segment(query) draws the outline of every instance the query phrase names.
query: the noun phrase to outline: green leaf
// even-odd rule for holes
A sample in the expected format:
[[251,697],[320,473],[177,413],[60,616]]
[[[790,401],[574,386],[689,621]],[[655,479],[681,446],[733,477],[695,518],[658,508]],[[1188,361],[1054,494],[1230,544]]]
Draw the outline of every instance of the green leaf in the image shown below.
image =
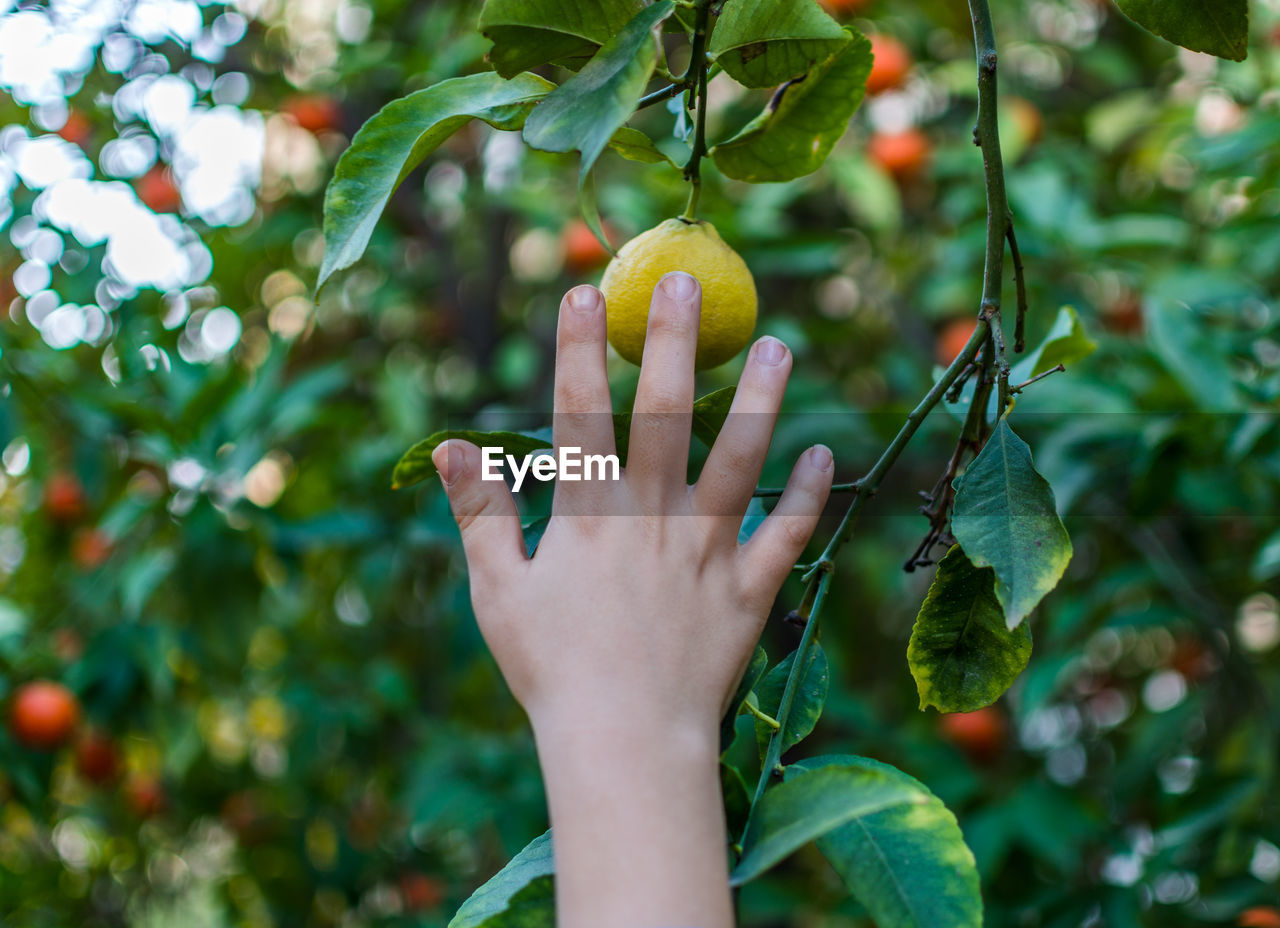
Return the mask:
[[[822,712],[829,688],[829,671],[827,658],[821,646],[814,642],[808,650],[789,717],[783,732],[781,749],[783,753],[800,742],[812,732]],[[774,718],[778,718],[784,687],[796,659],[796,651],[790,655],[769,671],[755,688],[760,711]],[[762,758],[772,731],[765,723],[757,720],[757,736]]]
[[552,62],[562,63],[571,67],[590,57],[645,6],[645,0],[486,0],[480,14],[479,31],[494,43],[487,56],[499,75],[510,78],[520,72]]
[[547,832],[535,839],[494,876],[474,892],[461,907],[449,923],[447,928],[533,928],[537,926],[554,926],[553,879],[554,868],[551,832]]
[[655,143],[644,133],[631,127],[624,126],[617,130],[609,140],[608,146],[625,159],[641,163],[665,163],[676,168],[675,163],[657,147]]
[[732,138],[715,146],[710,152],[715,164],[727,177],[755,183],[786,181],[813,172],[821,165],[845,130],[849,120],[862,101],[872,62],[871,45],[864,36],[848,28],[851,40],[835,55],[811,69],[806,75],[781,87],[764,111]]
[[726,420],[736,393],[736,386],[730,386],[712,392],[697,399],[693,406],[692,434],[708,448],[713,446]]
[[1203,52],[1240,62],[1246,58],[1249,25],[1248,0],[1115,0],[1119,9],[1134,22],[1158,36],[1192,51]]
[[828,59],[849,41],[849,34],[812,0],[790,0],[786,2],[740,2],[736,0],[726,5],[711,35],[708,51],[711,58],[739,83],[752,88],[773,87],[806,73],[815,65]]
[[1013,367],[1010,377],[1012,383],[1021,383],[1060,364],[1068,366],[1090,355],[1098,345],[1089,338],[1074,308],[1065,306],[1060,308],[1053,325],[1041,343]]
[[804,771],[769,789],[753,808],[743,839],[743,853],[731,875],[731,884],[737,886],[754,879],[801,847],[858,818],[896,805],[924,803],[925,797],[881,771],[857,767],[825,766],[818,769]]
[[450,439],[461,439],[482,447],[501,447],[504,453],[521,457],[539,450],[553,448],[552,443],[544,439],[519,433],[503,431],[482,431],[459,429],[447,429],[435,433],[412,446],[400,459],[395,466],[392,478],[392,489],[401,489],[412,485],[436,475],[438,471],[431,459],[431,454],[438,445]]
[[806,770],[835,765],[878,771],[922,795],[922,803],[898,805],[854,819],[818,840],[817,846],[846,884],[853,897],[864,906],[879,928],[981,928],[983,909],[976,863],[954,816],[928,788],[904,772],[874,760],[853,756],[833,756],[801,760],[787,769],[788,778]]
[[363,125],[339,160],[325,194],[323,228],[326,248],[317,282],[320,286],[336,271],[350,266],[364,254],[374,227],[393,191],[416,166],[463,125],[478,118],[499,129],[520,129],[533,104],[555,86],[537,75],[525,74],[509,81],[487,72],[441,82],[388,104]]
[[523,132],[524,140],[534,148],[554,152],[581,151],[580,177],[585,176],[600,154],[634,111],[657,62],[656,28],[673,10],[672,0],[660,0],[651,6],[645,7],[586,64],[581,71],[546,96],[528,117]]
[[763,523],[768,515],[760,498],[753,497],[749,502],[739,529],[738,538],[738,544],[742,545],[747,543],[755,532]]
[[1017,627],[1061,578],[1072,555],[1071,541],[1056,511],[1052,489],[1033,466],[1029,447],[1014,432],[1002,418],[982,451],[959,478],[951,526],[953,535],[976,567],[994,567],[996,579],[996,594],[1010,628]]
[[931,705],[944,712],[971,711],[993,703],[1012,683],[1027,665],[1032,646],[1030,629],[1025,623],[1010,631],[995,594],[993,570],[975,567],[958,545],[952,547],[941,562],[915,622],[907,651],[908,663],[918,689],[921,710]]
[[742,709],[743,704],[767,668],[768,658],[763,648],[757,645],[736,691],[730,702],[729,707],[721,723],[720,734],[721,753],[728,749],[733,739],[736,720]]

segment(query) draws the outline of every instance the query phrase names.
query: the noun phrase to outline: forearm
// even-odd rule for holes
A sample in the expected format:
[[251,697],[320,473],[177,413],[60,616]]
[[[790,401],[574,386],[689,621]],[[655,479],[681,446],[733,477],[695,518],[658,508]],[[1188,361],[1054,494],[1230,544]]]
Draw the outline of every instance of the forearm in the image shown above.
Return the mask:
[[545,724],[535,727],[547,790],[555,850],[558,928],[731,928],[733,920],[715,730],[645,732],[637,729],[634,715],[614,723],[593,723],[577,718],[564,725]]

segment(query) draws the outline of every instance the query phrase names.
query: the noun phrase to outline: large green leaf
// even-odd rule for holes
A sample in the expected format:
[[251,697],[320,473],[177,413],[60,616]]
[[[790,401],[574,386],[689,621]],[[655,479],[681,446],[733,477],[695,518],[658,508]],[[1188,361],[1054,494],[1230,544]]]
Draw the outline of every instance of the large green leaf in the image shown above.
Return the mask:
[[1097,347],[1095,342],[1089,338],[1074,308],[1066,306],[1060,308],[1052,327],[1040,344],[1014,366],[1010,378],[1013,383],[1023,382],[1060,364],[1068,366],[1090,355]]
[[772,87],[805,74],[815,65],[828,59],[849,41],[849,34],[812,0],[790,0],[786,2],[745,2],[734,0],[725,6],[710,39],[708,53],[734,79],[749,87]]
[[437,475],[437,470],[430,456],[438,445],[450,439],[461,439],[482,447],[501,447],[505,454],[521,456],[540,450],[553,448],[552,443],[544,439],[520,433],[501,431],[482,431],[459,429],[447,429],[435,433],[412,446],[400,459],[395,466],[392,479],[392,489],[401,489]]
[[925,800],[914,804],[896,805],[855,819],[820,838],[816,844],[855,897],[867,910],[879,928],[979,928],[982,924],[982,901],[975,859],[964,839],[954,815],[927,787],[902,771],[874,760],[853,756],[832,756],[801,760],[787,769],[788,778],[803,771],[834,765],[879,771],[919,793]]
[[805,771],[769,789],[754,807],[744,834],[742,855],[731,875],[732,885],[740,885],[757,877],[801,847],[858,818],[896,805],[924,803],[926,797],[883,772],[859,767],[826,766],[818,769]]
[[[812,732],[823,710],[829,687],[828,661],[820,645],[814,641],[807,652],[804,666],[798,680],[796,692],[782,737],[781,752],[786,751],[797,744]],[[755,688],[759,710],[777,719],[786,682],[795,663],[796,651],[792,653],[768,672]],[[762,757],[772,731],[765,722],[757,720],[757,735]]]
[[1033,466],[1029,448],[1002,418],[979,455],[959,478],[951,526],[954,536],[974,566],[995,568],[996,592],[1009,628],[1015,628],[1060,580],[1072,555],[1071,541],[1058,515],[1051,487]]
[[1009,630],[994,590],[993,570],[974,567],[959,546],[953,546],[941,562],[917,617],[907,650],[908,664],[917,685],[921,710],[931,705],[944,712],[972,711],[992,703],[1008,688],[1026,666],[1032,649],[1030,628],[1026,623]]
[[850,28],[844,31],[852,38],[839,52],[811,69],[805,76],[782,87],[763,113],[730,139],[715,146],[710,152],[715,163],[726,176],[755,183],[785,181],[811,173],[820,166],[845,130],[849,120],[862,101],[872,62],[869,40]]
[[553,872],[554,868],[551,832],[547,832],[535,839],[494,876],[474,892],[461,907],[450,922],[448,928],[543,928],[554,928]]
[[673,11],[673,0],[660,0],[651,6],[645,7],[586,64],[581,71],[546,96],[527,119],[523,132],[526,142],[534,148],[554,152],[580,151],[582,156],[581,174],[585,174],[633,112],[653,71],[657,58],[656,29]]
[[493,42],[488,56],[496,71],[506,78],[553,61],[570,65],[588,58],[615,34],[645,6],[645,0],[486,0],[480,14],[479,31]]
[[1117,5],[1123,13],[1143,28],[1173,43],[1193,51],[1204,52],[1239,62],[1246,57],[1249,25],[1248,0],[1116,0]]
[[363,125],[339,160],[325,194],[323,223],[325,251],[317,283],[321,286],[335,271],[351,266],[364,253],[377,221],[394,190],[416,166],[458,129],[476,117],[498,128],[512,130],[520,128],[534,103],[545,96],[555,85],[535,75],[526,74],[509,81],[487,72],[441,82],[388,104]]

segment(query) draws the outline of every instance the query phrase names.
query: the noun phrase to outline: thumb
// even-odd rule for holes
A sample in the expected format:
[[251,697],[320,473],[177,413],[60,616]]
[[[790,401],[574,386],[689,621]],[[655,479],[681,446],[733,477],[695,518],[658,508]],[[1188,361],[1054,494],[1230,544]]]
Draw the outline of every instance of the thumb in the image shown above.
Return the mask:
[[516,562],[525,560],[525,549],[518,513],[511,493],[503,479],[483,479],[480,448],[469,442],[452,438],[433,449],[432,460],[439,473],[460,531],[468,568],[472,574],[499,574]]

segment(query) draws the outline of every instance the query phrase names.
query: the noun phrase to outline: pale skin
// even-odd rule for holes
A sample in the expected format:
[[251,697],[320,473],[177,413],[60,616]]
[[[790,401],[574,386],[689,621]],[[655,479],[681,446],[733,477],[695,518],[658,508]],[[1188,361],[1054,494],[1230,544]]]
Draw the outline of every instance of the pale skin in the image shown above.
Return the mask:
[[[476,620],[505,678],[531,720],[547,790],[556,865],[557,921],[560,928],[728,928],[734,924],[718,764],[718,725],[754,648],[776,594],[812,534],[832,484],[831,452],[820,444],[801,454],[779,503],[746,545],[738,545],[738,530],[765,459],[793,358],[778,339],[763,337],[752,346],[727,421],[695,485],[686,482],[701,290],[692,276],[672,272],[654,290],[625,469],[619,481],[561,482],[556,487],[551,520],[533,559],[526,557],[516,505],[505,482],[481,480],[481,449],[460,440],[448,441],[433,454],[462,534]],[[603,298],[594,287],[572,289],[560,306],[554,393],[554,444],[603,455],[615,452],[605,360],[606,328]]]

